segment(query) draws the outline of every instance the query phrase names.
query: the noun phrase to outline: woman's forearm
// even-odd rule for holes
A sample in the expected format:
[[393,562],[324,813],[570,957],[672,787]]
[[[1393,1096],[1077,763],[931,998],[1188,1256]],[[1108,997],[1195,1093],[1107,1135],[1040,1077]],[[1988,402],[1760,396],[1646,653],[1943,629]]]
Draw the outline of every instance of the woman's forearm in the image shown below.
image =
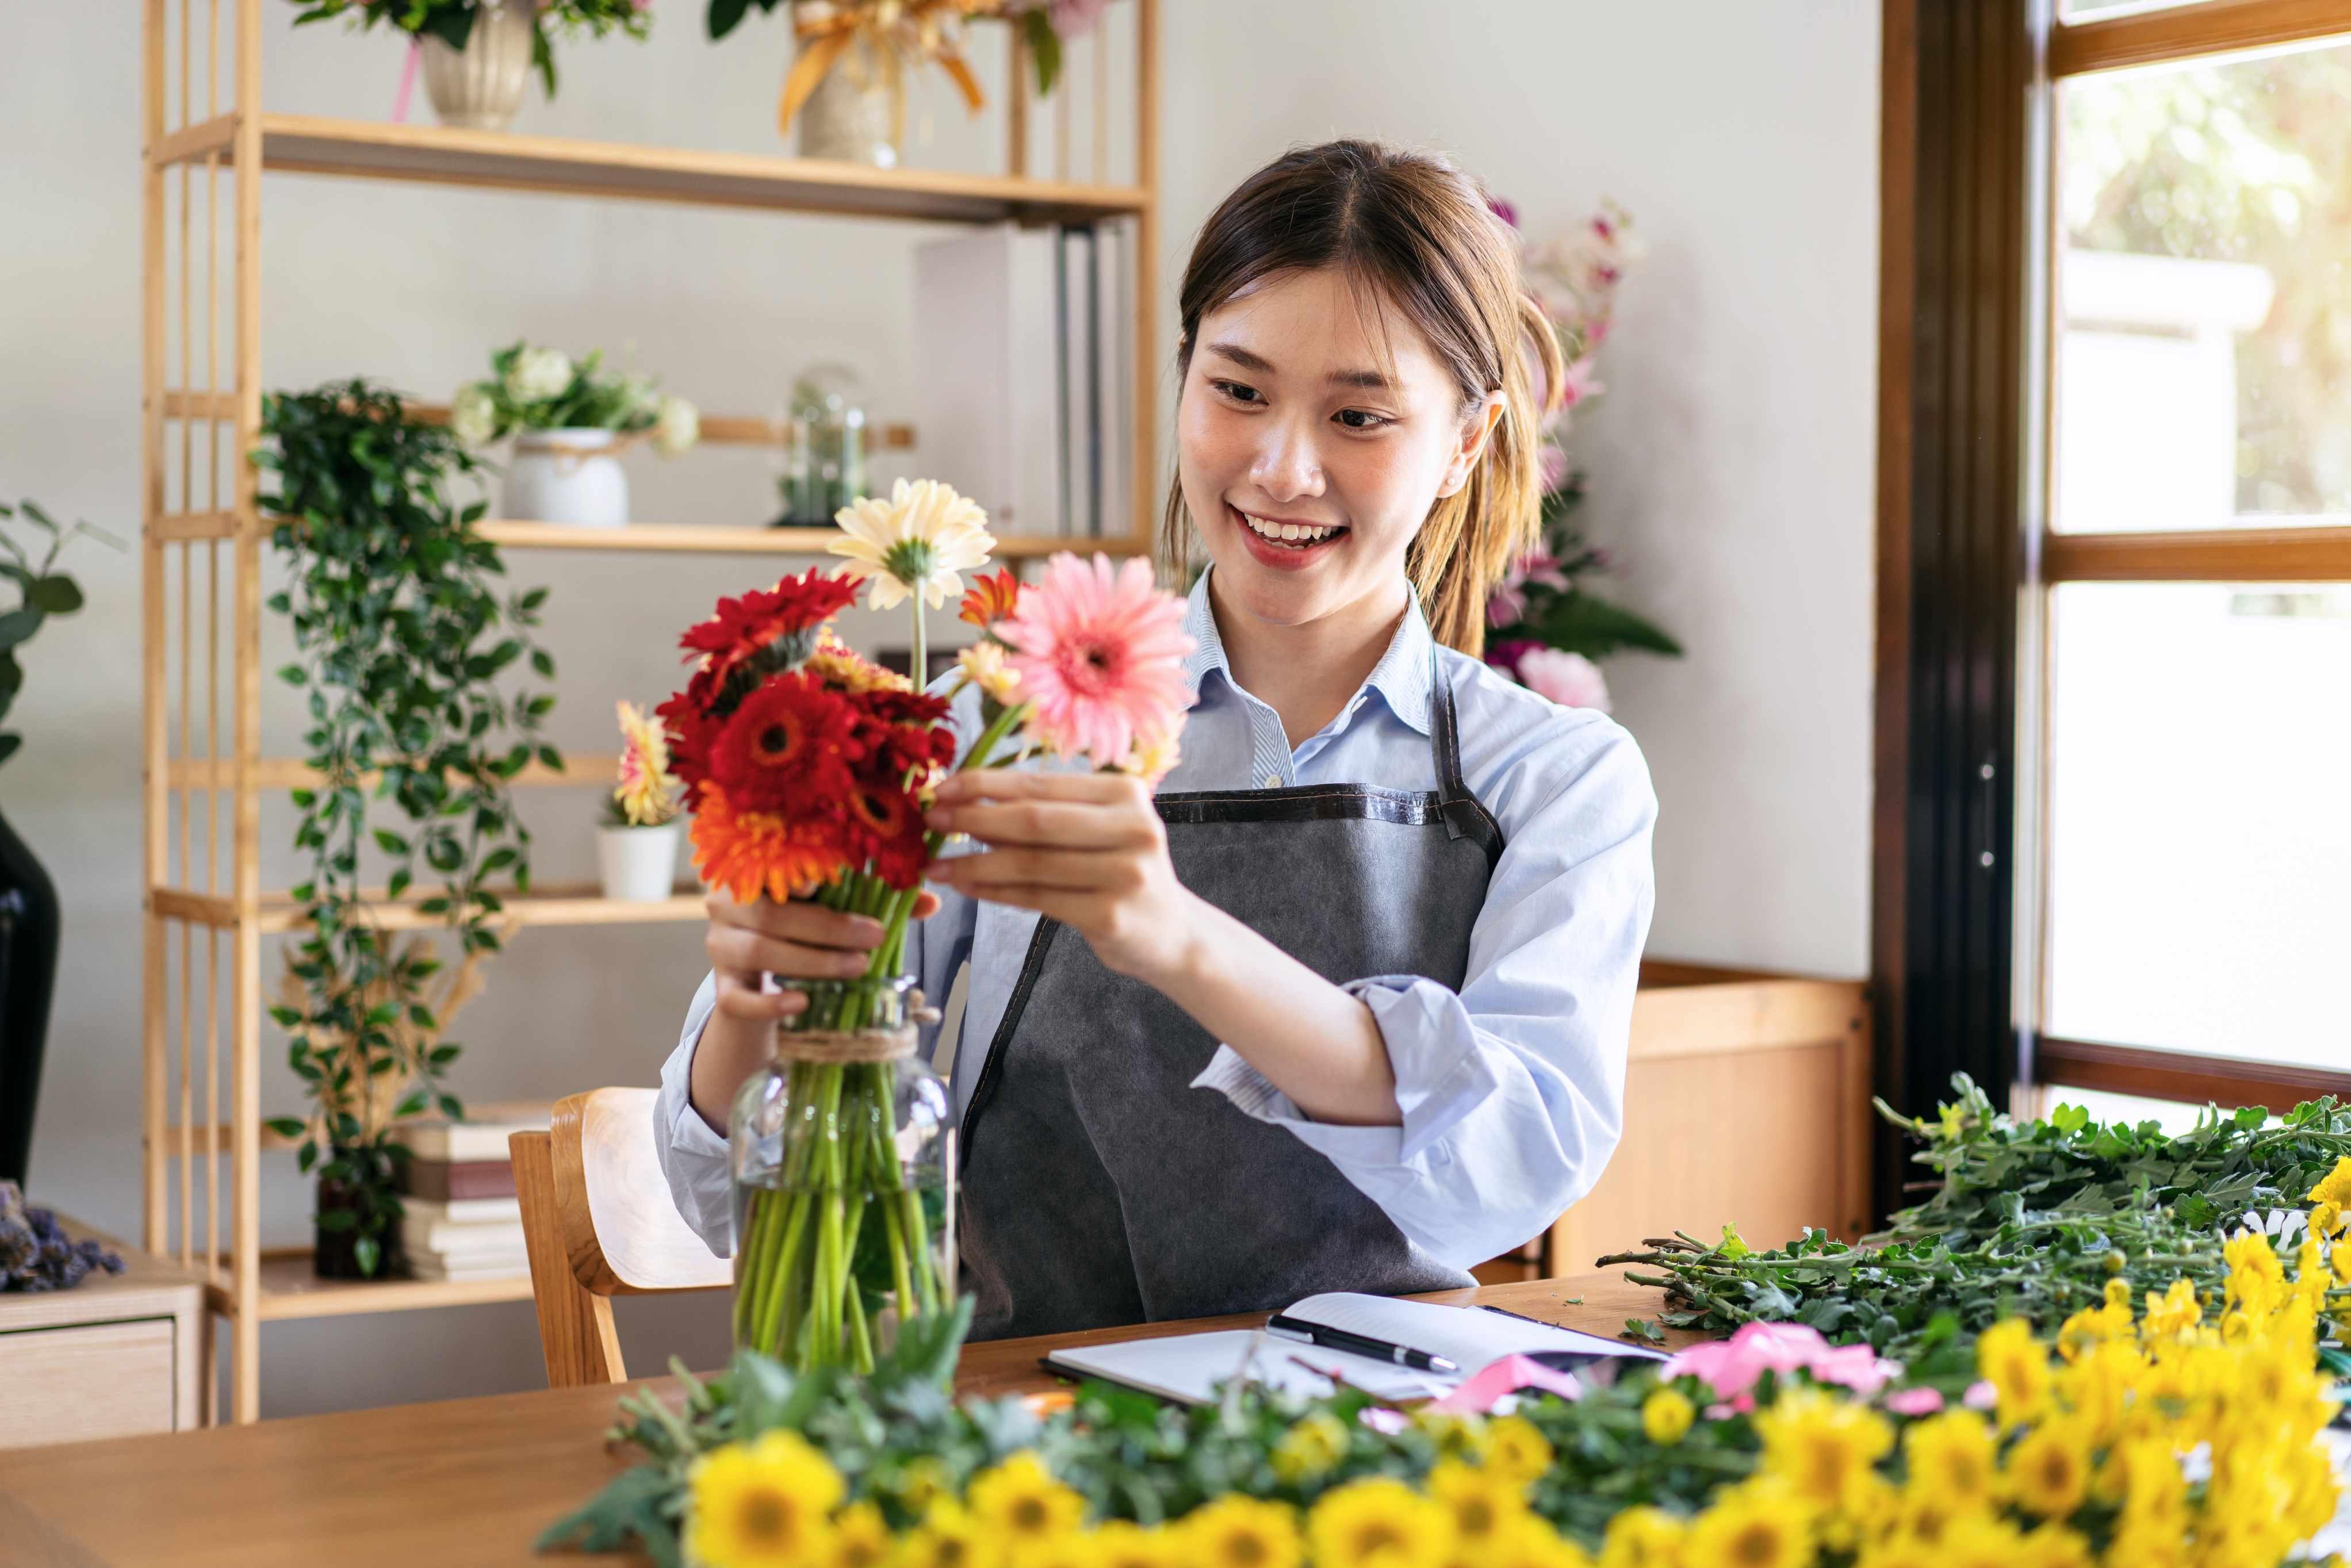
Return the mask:
[[732,1100],[744,1081],[766,1063],[772,1050],[775,1020],[738,1019],[715,1009],[707,1019],[693,1053],[689,1083],[691,1104],[703,1120],[722,1137],[726,1136]]
[[1394,1071],[1379,1026],[1365,1003],[1325,979],[1237,919],[1205,901],[1194,899],[1189,924],[1192,933],[1167,972],[1144,977],[1263,1075],[1313,1120],[1340,1124],[1390,1126],[1402,1124]]

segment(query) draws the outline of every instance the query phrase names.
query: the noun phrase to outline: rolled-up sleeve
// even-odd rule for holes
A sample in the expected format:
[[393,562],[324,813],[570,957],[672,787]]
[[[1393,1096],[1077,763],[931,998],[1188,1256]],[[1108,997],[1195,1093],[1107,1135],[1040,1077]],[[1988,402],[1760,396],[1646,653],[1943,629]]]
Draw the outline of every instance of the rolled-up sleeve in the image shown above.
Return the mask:
[[1247,1114],[1284,1127],[1326,1157],[1416,1244],[1440,1261],[1466,1268],[1527,1241],[1593,1186],[1620,1137],[1630,1016],[1654,902],[1651,841],[1656,805],[1645,763],[1631,737],[1612,723],[1583,721],[1519,761],[1499,792],[1520,809],[1502,810],[1506,842],[1473,932],[1466,977],[1458,991],[1417,976],[1367,977],[1344,986],[1371,1009],[1392,1061],[1402,1125],[1370,1128],[1315,1123],[1228,1045],[1220,1048],[1194,1085],[1220,1091]]

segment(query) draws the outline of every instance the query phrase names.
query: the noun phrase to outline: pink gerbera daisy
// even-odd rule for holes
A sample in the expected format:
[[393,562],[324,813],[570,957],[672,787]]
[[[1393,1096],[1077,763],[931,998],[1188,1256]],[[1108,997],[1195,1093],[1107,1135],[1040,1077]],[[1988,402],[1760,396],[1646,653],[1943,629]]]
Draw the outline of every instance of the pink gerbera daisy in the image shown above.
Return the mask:
[[1172,736],[1191,699],[1181,664],[1196,644],[1181,629],[1183,601],[1155,590],[1148,563],[1133,558],[1118,568],[1099,553],[1089,561],[1066,551],[1050,558],[1039,582],[1021,592],[1016,614],[997,628],[1019,674],[1019,694],[1032,706],[1029,732],[1058,757],[1084,756],[1105,767],[1125,760],[1138,734]]

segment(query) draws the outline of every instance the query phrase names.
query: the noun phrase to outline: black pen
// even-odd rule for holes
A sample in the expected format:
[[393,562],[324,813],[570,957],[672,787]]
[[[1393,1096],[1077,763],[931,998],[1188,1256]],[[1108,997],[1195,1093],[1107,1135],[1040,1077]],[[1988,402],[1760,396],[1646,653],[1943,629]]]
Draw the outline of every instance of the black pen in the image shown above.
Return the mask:
[[1303,1341],[1325,1348],[1334,1348],[1417,1370],[1447,1374],[1458,1373],[1459,1367],[1447,1358],[1345,1331],[1299,1320],[1278,1313],[1268,1319],[1267,1330],[1280,1336]]

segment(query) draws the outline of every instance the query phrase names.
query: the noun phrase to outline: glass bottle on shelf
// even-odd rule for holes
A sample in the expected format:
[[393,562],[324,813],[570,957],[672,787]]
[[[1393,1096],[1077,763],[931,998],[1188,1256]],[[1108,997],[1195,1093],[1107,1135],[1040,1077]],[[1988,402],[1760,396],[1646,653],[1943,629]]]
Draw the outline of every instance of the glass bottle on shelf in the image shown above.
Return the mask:
[[778,482],[782,508],[774,527],[831,527],[838,509],[867,495],[865,480],[866,419],[862,384],[854,371],[836,362],[811,365],[795,381],[787,402],[784,458]]

